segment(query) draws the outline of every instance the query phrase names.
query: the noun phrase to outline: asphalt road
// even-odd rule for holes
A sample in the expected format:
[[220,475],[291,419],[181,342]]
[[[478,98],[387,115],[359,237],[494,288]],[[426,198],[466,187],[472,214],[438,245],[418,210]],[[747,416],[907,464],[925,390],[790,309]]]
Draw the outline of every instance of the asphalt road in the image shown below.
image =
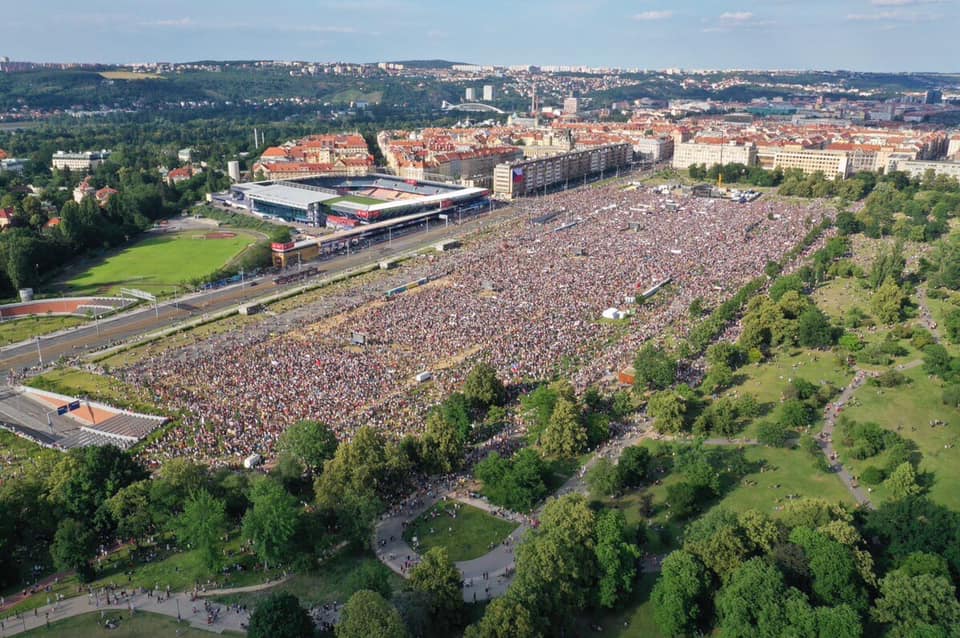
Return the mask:
[[352,269],[426,247],[441,240],[459,236],[497,222],[518,212],[513,207],[507,207],[463,221],[462,225],[437,223],[431,225],[430,230],[407,234],[384,243],[374,244],[371,248],[307,264],[319,268],[322,272],[313,278],[277,286],[269,276],[216,290],[187,295],[176,300],[162,302],[157,309],[146,305],[100,321],[99,326],[94,322],[60,333],[9,346],[0,350],[0,371],[12,370],[38,372],[41,357],[44,365],[49,366],[62,356],[71,357],[125,341],[206,314],[218,311],[295,287],[319,278],[328,277]]

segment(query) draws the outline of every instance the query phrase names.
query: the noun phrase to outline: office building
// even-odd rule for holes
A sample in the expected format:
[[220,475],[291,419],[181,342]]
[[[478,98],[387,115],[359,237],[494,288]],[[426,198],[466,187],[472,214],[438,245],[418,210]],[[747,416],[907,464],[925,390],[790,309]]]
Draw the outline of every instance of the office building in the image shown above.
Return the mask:
[[[855,162],[851,160],[851,155],[848,151],[840,150],[782,150],[775,153],[773,167],[784,170],[799,169],[808,174],[819,172],[823,173],[827,178],[845,178],[860,170],[871,170],[874,162],[873,156],[866,160]],[[871,168],[864,168],[867,164]]]
[[715,165],[723,165],[733,163],[738,163],[753,167],[757,162],[757,150],[755,145],[751,144],[740,145],[735,143],[725,144],[708,144],[693,142],[686,142],[675,145],[672,164],[673,168],[680,169],[686,169],[695,164],[704,165],[709,168]]
[[891,160],[891,169],[901,171],[906,173],[912,178],[923,178],[928,171],[932,170],[936,176],[945,176],[954,178],[960,180],[960,161],[938,161],[906,160],[902,161],[896,160]]
[[63,170],[68,169],[74,172],[91,172],[110,158],[110,151],[103,150],[96,152],[83,152],[79,153],[58,151],[53,155],[51,163],[52,169],[57,170]]

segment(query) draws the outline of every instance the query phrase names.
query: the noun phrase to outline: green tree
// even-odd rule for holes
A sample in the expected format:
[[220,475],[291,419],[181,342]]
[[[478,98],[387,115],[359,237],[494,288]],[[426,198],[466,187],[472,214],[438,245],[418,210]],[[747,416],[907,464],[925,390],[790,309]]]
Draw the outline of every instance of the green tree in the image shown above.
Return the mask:
[[263,561],[265,570],[271,563],[275,565],[287,559],[291,552],[299,521],[299,510],[296,500],[284,490],[282,486],[267,477],[252,483],[250,495],[251,505],[243,519],[242,530],[244,539],[251,542],[259,559]]
[[368,590],[376,592],[386,599],[390,598],[392,593],[391,572],[384,564],[377,560],[368,559],[350,573],[347,579],[347,583],[350,591],[354,592],[362,590]]
[[281,458],[287,458],[295,462],[302,472],[311,477],[318,475],[322,472],[324,463],[333,458],[338,444],[334,432],[326,425],[314,420],[301,420],[288,427],[281,435],[278,441],[278,450]]
[[562,458],[572,458],[579,454],[587,447],[587,432],[579,406],[567,399],[561,398],[557,402],[543,437],[543,446],[545,453]]
[[[719,619],[718,626],[720,635],[724,638],[778,638],[785,635],[790,624],[787,615],[788,589],[785,585],[782,574],[773,566],[760,557],[748,561],[735,571],[717,594],[715,601]],[[797,596],[800,592],[790,589],[790,598]]]
[[257,604],[250,618],[247,634],[248,638],[311,638],[314,634],[314,625],[307,611],[301,606],[297,597],[289,593],[283,592],[276,592]]
[[659,433],[678,433],[684,429],[687,404],[685,398],[675,391],[665,390],[653,394],[648,401],[647,412],[655,421],[654,426]]
[[425,432],[421,441],[421,455],[427,468],[438,473],[449,473],[458,468],[462,462],[465,442],[456,426],[445,419],[440,411],[434,410],[428,415]]
[[445,633],[460,625],[463,615],[462,580],[459,571],[449,557],[445,548],[435,547],[424,554],[421,561],[412,571],[410,577],[410,584],[413,589],[427,595],[430,602],[431,616],[439,633]]
[[639,548],[627,540],[626,520],[621,510],[605,510],[596,519],[596,554],[600,577],[597,594],[601,607],[614,608],[624,593],[630,593],[636,578],[637,562],[641,555]]
[[202,563],[209,571],[215,571],[218,565],[223,543],[222,538],[227,528],[228,521],[225,502],[214,497],[206,489],[200,489],[187,498],[183,511],[174,521],[174,530],[178,538],[198,551],[201,557]]
[[378,593],[366,590],[361,590],[352,595],[343,609],[340,620],[335,629],[336,638],[407,638],[409,635],[398,610],[394,607]]
[[556,403],[559,398],[559,392],[547,385],[540,385],[536,389],[522,397],[520,401],[524,416],[530,424],[529,430],[534,442],[538,442],[538,438],[548,425]]
[[662,634],[672,638],[693,635],[704,625],[711,582],[705,568],[696,557],[680,549],[669,554],[664,560],[661,566],[661,574],[651,594],[654,619]]
[[89,561],[95,556],[96,539],[93,533],[85,525],[71,518],[66,518],[61,521],[57,528],[50,551],[55,566],[61,571],[75,570],[82,582],[91,581],[94,573]]
[[540,622],[528,601],[522,600],[510,589],[504,596],[494,599],[488,606],[482,618],[478,623],[467,628],[463,638],[540,638],[544,635],[542,629],[544,625]]
[[815,306],[811,306],[802,312],[798,318],[797,331],[798,345],[809,348],[827,348],[834,344],[833,329],[827,316]]
[[607,458],[601,458],[594,465],[587,474],[586,481],[589,487],[591,497],[598,500],[607,497],[611,497],[617,494],[621,488],[619,475],[616,467]]
[[953,343],[960,343],[960,308],[956,308],[948,312],[944,318],[943,325],[949,339]]
[[912,464],[908,462],[904,462],[897,466],[884,482],[885,488],[889,491],[891,498],[898,499],[916,495],[922,492],[922,488],[917,482],[916,472]]
[[151,481],[143,480],[131,484],[121,489],[106,501],[106,505],[117,525],[117,535],[122,538],[131,539],[139,547],[140,543],[148,537],[154,528],[153,509],[151,505]]
[[477,409],[485,409],[493,405],[502,405],[506,395],[505,389],[501,380],[497,377],[496,370],[490,365],[486,363],[478,363],[469,373],[464,383],[463,393],[469,403]]
[[897,283],[892,279],[887,278],[874,293],[871,299],[872,308],[877,318],[882,322],[888,324],[893,324],[901,320],[903,307],[907,299],[906,295]]
[[617,464],[618,482],[622,487],[638,487],[643,483],[647,476],[651,460],[649,450],[643,446],[635,445],[624,449]]
[[677,367],[677,362],[666,353],[663,349],[652,344],[648,343],[641,348],[635,359],[634,365],[635,373],[634,388],[638,390],[654,389],[662,390],[672,385],[676,379]]
[[889,573],[881,582],[879,595],[871,614],[876,621],[892,625],[899,636],[908,636],[915,635],[915,631],[924,625],[940,628],[944,636],[955,635],[956,629],[960,624],[960,604],[957,600],[955,588],[947,577],[928,574],[910,576],[898,570]]

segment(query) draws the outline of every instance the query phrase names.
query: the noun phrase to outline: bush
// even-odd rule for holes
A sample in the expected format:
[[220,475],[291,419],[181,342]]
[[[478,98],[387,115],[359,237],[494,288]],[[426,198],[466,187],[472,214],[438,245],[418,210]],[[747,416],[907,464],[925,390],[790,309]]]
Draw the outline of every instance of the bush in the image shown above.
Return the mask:
[[900,372],[892,369],[886,371],[878,376],[870,379],[869,383],[875,386],[882,387],[896,387],[907,383],[911,380]]
[[757,431],[757,439],[762,444],[773,447],[784,447],[789,437],[790,431],[785,425],[779,422],[771,421],[765,421],[758,424]]
[[951,384],[944,387],[942,393],[942,400],[943,404],[956,408],[960,408],[960,384]]
[[885,478],[885,472],[880,468],[873,466],[868,466],[861,473],[860,478],[863,483],[873,486],[882,483]]
[[856,352],[862,350],[864,346],[863,342],[857,335],[850,333],[846,333],[839,338],[838,345],[842,348],[850,352]]

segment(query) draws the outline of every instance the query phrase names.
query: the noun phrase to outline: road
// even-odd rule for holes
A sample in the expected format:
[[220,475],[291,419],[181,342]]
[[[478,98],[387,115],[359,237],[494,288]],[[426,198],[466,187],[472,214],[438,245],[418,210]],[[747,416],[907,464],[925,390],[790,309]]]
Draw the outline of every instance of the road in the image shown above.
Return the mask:
[[307,264],[319,268],[323,271],[313,278],[279,286],[274,284],[271,278],[265,277],[215,290],[196,293],[161,303],[156,309],[152,306],[139,308],[91,324],[87,324],[51,335],[13,345],[0,349],[0,370],[36,368],[41,360],[46,367],[62,356],[71,357],[99,349],[192,319],[324,278],[331,277],[350,270],[424,248],[444,239],[455,238],[499,222],[519,212],[511,206],[465,220],[460,224],[437,224],[426,231],[408,234],[394,239],[389,243],[376,244],[371,248]]

